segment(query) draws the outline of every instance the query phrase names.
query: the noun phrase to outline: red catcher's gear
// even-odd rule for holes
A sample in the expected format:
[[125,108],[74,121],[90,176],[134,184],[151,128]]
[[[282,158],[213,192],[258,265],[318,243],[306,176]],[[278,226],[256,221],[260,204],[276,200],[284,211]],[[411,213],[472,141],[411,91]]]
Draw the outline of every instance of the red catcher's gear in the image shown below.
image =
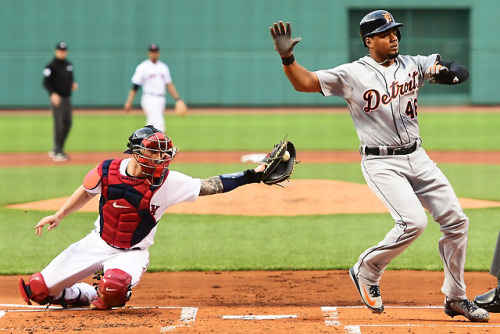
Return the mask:
[[31,300],[41,305],[47,304],[49,301],[49,292],[42,275],[39,271],[30,277],[29,284],[25,284],[24,280],[20,277],[19,284],[19,288],[21,295],[27,304],[31,306]]
[[102,239],[109,244],[116,247],[127,249],[131,248],[145,238],[156,225],[156,221],[150,210],[150,202],[153,195],[159,186],[151,186],[142,179],[132,178],[121,174],[119,170],[122,159],[116,159],[114,160],[105,160],[99,167],[99,172],[102,176],[102,191],[99,205],[100,221],[100,234]]
[[95,309],[105,310],[117,306],[123,306],[130,299],[131,293],[131,282],[132,278],[131,275],[120,269],[108,269],[104,274],[104,276],[100,281],[98,285],[98,296],[96,300],[91,303],[91,307]]

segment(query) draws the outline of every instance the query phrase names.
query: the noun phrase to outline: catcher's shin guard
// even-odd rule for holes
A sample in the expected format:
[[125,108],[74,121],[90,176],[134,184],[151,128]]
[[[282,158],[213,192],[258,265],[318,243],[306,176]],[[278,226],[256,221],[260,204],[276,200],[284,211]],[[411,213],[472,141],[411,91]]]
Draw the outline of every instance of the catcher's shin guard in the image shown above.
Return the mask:
[[104,273],[104,277],[100,281],[98,285],[98,295],[96,300],[91,303],[91,308],[96,309],[103,310],[118,306],[124,306],[126,302],[130,299],[131,293],[131,282],[132,278],[131,275],[119,269],[109,269]]
[[47,304],[50,301],[49,292],[42,275],[40,272],[39,272],[32,275],[29,281],[29,284],[25,284],[24,280],[20,277],[19,284],[19,289],[22,297],[28,305],[31,305],[31,300],[41,305]]

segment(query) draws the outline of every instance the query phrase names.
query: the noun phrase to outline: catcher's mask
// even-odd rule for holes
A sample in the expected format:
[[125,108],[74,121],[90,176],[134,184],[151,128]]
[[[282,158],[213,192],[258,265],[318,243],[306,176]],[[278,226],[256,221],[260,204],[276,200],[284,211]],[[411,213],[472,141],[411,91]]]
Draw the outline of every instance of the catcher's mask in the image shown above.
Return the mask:
[[401,34],[398,28],[405,24],[396,22],[395,21],[391,13],[385,10],[377,10],[371,12],[364,16],[360,23],[360,34],[363,41],[364,46],[367,47],[365,39],[373,35],[384,32],[393,28],[397,28],[396,32],[399,42],[401,39]]
[[129,137],[128,148],[124,153],[132,154],[141,167],[142,171],[146,178],[149,184],[156,186],[161,185],[168,170],[169,165],[177,152],[177,148],[173,146],[172,141],[162,132],[156,128],[150,125],[149,125],[137,130]]

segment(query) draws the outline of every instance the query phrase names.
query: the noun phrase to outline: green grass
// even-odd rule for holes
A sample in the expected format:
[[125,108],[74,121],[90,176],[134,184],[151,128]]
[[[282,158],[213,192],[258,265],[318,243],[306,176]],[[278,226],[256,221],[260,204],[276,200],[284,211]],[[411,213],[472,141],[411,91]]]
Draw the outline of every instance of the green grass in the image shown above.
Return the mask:
[[[278,217],[264,217],[201,215],[187,215],[169,214],[161,219],[154,245],[150,248],[151,258],[150,271],[213,270],[348,269],[364,250],[378,242],[393,225],[392,219],[387,214]],[[34,225],[45,212],[0,209],[0,217],[4,223],[0,224],[0,232],[5,240],[0,245],[0,251],[3,255],[0,264],[0,274],[27,274],[41,270],[61,251],[87,234],[93,226],[96,213],[76,213],[65,219],[59,227],[49,232],[45,230],[42,238],[34,235]],[[484,210],[467,210],[471,223],[466,270],[489,270],[499,225],[490,218],[500,215],[500,208]],[[439,226],[430,219],[428,228],[406,251],[391,262],[388,269],[442,270],[442,263],[438,254]],[[7,217],[16,224],[5,224]]]
[[[177,146],[186,151],[211,150],[268,150],[270,145],[288,135],[288,139],[295,143],[298,150],[357,150],[359,143],[352,121],[348,113],[334,114],[322,114],[313,112],[309,114],[243,114],[239,115],[217,114],[213,115],[193,114],[183,118],[170,115],[166,115],[167,132]],[[429,150],[500,150],[500,132],[496,129],[500,121],[500,113],[462,113],[456,114],[422,113],[419,118],[425,148]],[[65,149],[70,152],[101,151],[123,151],[129,135],[136,129],[144,125],[145,116],[139,114],[91,115],[79,114],[74,117],[73,126]],[[44,114],[32,116],[0,114],[0,123],[2,127],[0,138],[5,145],[0,145],[0,152],[46,152],[51,149],[52,131],[52,119],[50,115]],[[22,123],[22,132],[18,129]]]
[[[348,269],[366,248],[381,240],[394,224],[389,214],[341,215],[282,217],[262,217],[167,214],[162,218],[151,252],[150,271],[183,270]],[[92,229],[96,214],[78,212],[66,218],[59,227],[40,238],[34,235],[34,225],[49,212],[6,209],[3,205],[67,196],[74,191],[92,165],[73,166],[63,164],[52,167],[34,167],[0,168],[0,254],[0,274],[27,274],[40,270],[70,244],[79,240]],[[228,150],[268,151],[273,144],[287,135],[299,150],[358,150],[358,139],[349,114],[272,114],[212,115],[192,114],[184,118],[167,115],[166,120],[169,134],[180,149],[186,151],[211,150]],[[443,114],[422,112],[419,116],[424,147],[429,150],[500,150],[499,113],[475,113]],[[67,152],[103,151],[120,152],[125,148],[129,134],[143,125],[145,118],[142,114],[104,115],[79,114],[74,117],[74,125],[67,144]],[[10,115],[0,113],[2,128],[0,135],[0,152],[47,152],[51,146],[52,119],[50,115]],[[487,165],[439,164],[459,196],[500,201],[500,166]],[[466,270],[489,270],[499,226],[500,208],[465,210],[470,219],[469,243]],[[429,227],[406,251],[391,262],[389,269],[443,270],[438,251],[439,227],[429,216]],[[293,179],[332,179],[360,183],[365,183],[358,163],[318,164],[303,164],[297,166]],[[250,168],[253,164],[177,164],[173,162],[172,168],[193,176],[203,178]]]
[[[150,248],[151,258],[150,271],[207,270],[348,269],[365,249],[382,239],[394,224],[389,214],[326,215],[287,217],[261,217],[171,214],[167,213],[160,222],[154,245]],[[66,218],[59,227],[50,232],[45,230],[41,238],[34,236],[34,226],[39,220],[51,212],[17,210],[0,208],[0,252],[2,256],[0,263],[0,274],[27,274],[40,270],[70,244],[79,240],[93,228],[97,213],[76,213]],[[5,191],[0,192],[0,205],[67,196],[80,184],[83,176],[93,165],[79,166],[62,165],[55,167],[44,167],[0,168],[0,175]],[[490,265],[498,231],[499,208],[480,210],[465,210],[470,218],[470,236],[466,269],[487,271]],[[454,186],[458,196],[500,200],[498,178],[500,166],[486,166],[442,164],[442,168]],[[438,254],[439,227],[429,216],[429,226],[420,238],[390,264],[389,269],[442,270],[442,263]],[[300,164],[294,174],[294,179],[305,179],[309,178],[342,180],[351,182],[364,183],[358,162],[338,164]],[[249,164],[172,164],[173,169],[198,177],[206,177],[248,168]],[[462,175],[475,176],[466,178]]]

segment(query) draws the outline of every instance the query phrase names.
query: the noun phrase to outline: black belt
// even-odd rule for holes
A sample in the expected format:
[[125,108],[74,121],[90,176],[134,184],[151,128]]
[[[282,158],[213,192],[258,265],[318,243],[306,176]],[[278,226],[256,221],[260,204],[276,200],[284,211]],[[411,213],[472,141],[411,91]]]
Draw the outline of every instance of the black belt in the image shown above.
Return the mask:
[[113,248],[121,250],[140,250],[140,247],[128,248],[123,248],[107,243],[107,244]]
[[379,147],[366,147],[361,151],[365,153],[364,154],[368,155],[406,155],[412,153],[418,148],[417,142],[416,140],[413,144],[405,145],[406,146],[391,147],[387,147],[387,153],[385,154],[385,152],[381,153],[381,151]]

